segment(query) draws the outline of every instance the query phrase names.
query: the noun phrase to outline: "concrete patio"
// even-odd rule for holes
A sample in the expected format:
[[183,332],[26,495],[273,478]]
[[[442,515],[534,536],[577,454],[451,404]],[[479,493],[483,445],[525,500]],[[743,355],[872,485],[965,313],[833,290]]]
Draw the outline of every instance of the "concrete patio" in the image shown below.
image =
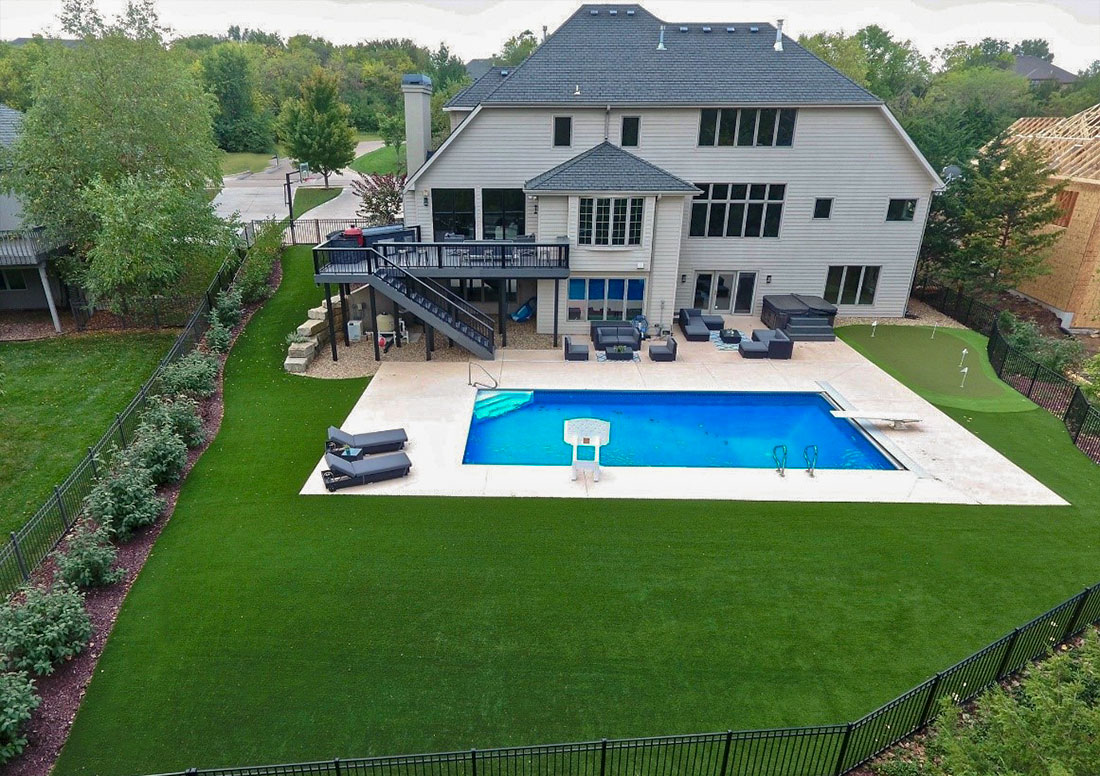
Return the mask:
[[[414,467],[407,478],[340,490],[335,495],[424,495],[592,498],[686,499],[1049,505],[1065,504],[1060,497],[844,343],[797,343],[792,360],[746,360],[733,351],[721,351],[711,342],[687,342],[678,336],[679,352],[675,363],[650,362],[644,343],[640,362],[564,362],[560,350],[500,350],[495,361],[441,362],[384,363],[341,427],[354,432],[404,426],[410,439],[406,451]],[[589,389],[669,391],[826,391],[847,410],[912,413],[924,422],[901,431],[880,423],[860,422],[864,429],[906,467],[895,471],[818,470],[812,478],[792,461],[785,477],[766,469],[642,467],[604,467],[600,482],[593,483],[590,475],[571,482],[569,466],[491,466],[462,464],[476,389],[467,384],[469,368],[475,381],[489,382],[479,365],[497,380],[501,389]],[[324,463],[319,461],[300,493],[326,494],[320,474]],[[727,323],[746,332],[761,325],[756,319],[729,318]]]

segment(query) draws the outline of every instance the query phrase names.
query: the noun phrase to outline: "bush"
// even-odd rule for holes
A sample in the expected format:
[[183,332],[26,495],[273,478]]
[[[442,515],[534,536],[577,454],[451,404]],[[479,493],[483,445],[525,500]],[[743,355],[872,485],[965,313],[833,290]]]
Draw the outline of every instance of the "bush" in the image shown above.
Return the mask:
[[227,329],[231,329],[239,323],[242,317],[242,293],[239,288],[232,286],[216,294],[214,309],[211,312],[212,320],[216,320]]
[[240,291],[243,303],[250,304],[266,299],[272,293],[268,280],[283,250],[282,242],[283,226],[278,222],[271,222],[258,230],[254,244],[249,250],[235,280],[235,285]]
[[41,702],[36,692],[33,681],[26,672],[0,672],[0,764],[9,762],[23,751],[28,741],[23,730],[33,711]]
[[1083,375],[1087,382],[1082,385],[1082,389],[1086,395],[1094,402],[1100,402],[1100,354],[1097,354],[1085,362],[1082,368]]
[[0,607],[0,655],[4,669],[30,671],[38,675],[51,674],[57,664],[80,653],[88,643],[92,633],[92,625],[85,609],[83,596],[75,587],[61,583],[48,590],[29,588],[22,602],[8,602]]
[[195,350],[189,353],[168,366],[162,376],[163,393],[171,395],[178,394],[207,398],[213,395],[216,389],[217,361],[213,355]]
[[182,438],[169,427],[161,425],[144,425],[138,427],[134,441],[123,454],[123,458],[128,459],[131,465],[147,469],[156,485],[161,485],[177,481],[187,460],[187,447]]
[[300,334],[296,329],[287,334],[285,340],[287,345],[290,345],[304,343],[308,341],[310,337]]
[[105,527],[111,535],[122,541],[128,540],[138,528],[153,524],[165,504],[156,496],[154,479],[149,470],[135,463],[132,456],[121,455],[112,469],[105,477],[98,481],[84,502],[90,516],[100,525]]
[[65,582],[83,588],[108,586],[117,582],[126,574],[124,569],[112,567],[117,557],[117,549],[110,543],[107,531],[101,527],[93,527],[86,524],[79,527],[71,534],[66,551],[55,555],[57,566],[61,577]]
[[170,397],[158,396],[151,399],[140,418],[140,425],[166,427],[181,438],[187,447],[192,448],[199,446],[206,440],[196,402],[185,396]]
[[1008,311],[1002,311],[998,318],[998,328],[1007,343],[1052,371],[1061,373],[1081,362],[1085,352],[1083,344],[1071,337],[1045,337],[1033,321],[1020,319]]
[[210,324],[205,335],[205,341],[208,348],[214,352],[223,353],[228,352],[231,341],[232,333],[213,313],[210,316]]

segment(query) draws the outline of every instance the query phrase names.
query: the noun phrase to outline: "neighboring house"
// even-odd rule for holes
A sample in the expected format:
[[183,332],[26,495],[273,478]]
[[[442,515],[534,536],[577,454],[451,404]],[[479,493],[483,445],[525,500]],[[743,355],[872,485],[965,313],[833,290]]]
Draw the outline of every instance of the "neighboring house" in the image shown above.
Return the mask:
[[1016,55],[1014,66],[1014,72],[1028,79],[1033,86],[1048,84],[1055,84],[1059,87],[1073,83],[1077,80],[1077,76],[1041,58],[1031,55]]
[[1057,198],[1063,212],[1053,227],[1063,232],[1046,262],[1052,273],[1028,281],[1017,290],[1025,296],[1046,306],[1058,315],[1065,329],[1100,329],[1100,103],[1071,117],[1032,117],[1018,119],[1006,132],[1011,142],[1034,144],[1046,152],[1055,180],[1065,181],[1067,185]]
[[[23,222],[21,205],[16,197],[0,192],[0,310],[49,309],[55,329],[60,333],[62,329],[56,305],[65,289],[47,265],[57,253],[43,240],[42,231]],[[10,147],[18,137],[22,121],[22,113],[0,103],[0,145]]]
[[492,58],[480,58],[478,59],[473,59],[465,64],[466,70],[471,79],[476,80],[482,77],[492,66]]
[[[752,22],[702,24],[663,22],[638,5],[583,5],[523,63],[511,69],[494,67],[446,104],[455,129],[434,153],[430,152],[430,78],[417,75],[404,78],[408,167],[403,216],[427,244],[416,257],[386,248],[388,258],[413,273],[426,273],[475,305],[509,309],[534,297],[538,332],[587,335],[590,321],[647,317],[651,325],[670,329],[679,307],[759,316],[764,296],[794,293],[823,296],[847,315],[899,317],[905,314],[930,197],[943,183],[881,101],[768,24]],[[318,273],[318,283],[368,282],[351,273]],[[492,241],[483,246],[453,247],[461,240]]]

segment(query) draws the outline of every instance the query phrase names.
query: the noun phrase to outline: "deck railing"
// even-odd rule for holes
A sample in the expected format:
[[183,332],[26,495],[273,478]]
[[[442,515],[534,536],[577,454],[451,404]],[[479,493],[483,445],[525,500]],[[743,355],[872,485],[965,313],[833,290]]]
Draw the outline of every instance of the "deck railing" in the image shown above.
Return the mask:
[[61,246],[56,243],[47,239],[44,230],[40,227],[24,230],[10,230],[0,231],[0,265],[9,265],[29,263],[35,263],[42,258],[47,256]]
[[[450,243],[382,240],[372,246],[384,259],[409,271],[458,269],[483,270],[517,270],[552,269],[569,270],[569,245],[565,243],[498,242],[494,241]],[[322,243],[314,249],[315,274],[338,273],[370,273],[374,271],[374,259],[370,252],[358,247]]]

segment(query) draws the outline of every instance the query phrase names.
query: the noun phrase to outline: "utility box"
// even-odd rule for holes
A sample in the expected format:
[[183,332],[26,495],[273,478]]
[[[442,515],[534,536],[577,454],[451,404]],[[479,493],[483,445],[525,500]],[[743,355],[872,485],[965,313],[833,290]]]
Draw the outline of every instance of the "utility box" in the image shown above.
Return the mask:
[[348,327],[349,342],[359,342],[362,338],[362,321],[353,319],[348,321],[347,325]]

